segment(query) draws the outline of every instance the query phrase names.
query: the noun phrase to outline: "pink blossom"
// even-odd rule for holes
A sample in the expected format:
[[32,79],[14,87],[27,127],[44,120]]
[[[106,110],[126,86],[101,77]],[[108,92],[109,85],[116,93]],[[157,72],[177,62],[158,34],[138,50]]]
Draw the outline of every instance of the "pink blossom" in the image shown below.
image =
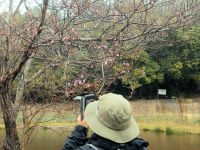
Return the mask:
[[111,53],[113,53],[112,49],[109,49],[109,53],[113,54]]
[[129,67],[131,65],[128,63],[124,63],[122,64],[126,67]]
[[107,48],[107,46],[106,45],[102,45],[102,48]]
[[73,28],[71,28],[71,31],[74,32],[76,30]]
[[78,83],[81,85],[83,84],[83,83],[80,79]]
[[107,65],[108,64],[108,60],[104,61],[104,64]]
[[33,28],[32,31],[32,35],[35,36],[37,35],[37,28]]

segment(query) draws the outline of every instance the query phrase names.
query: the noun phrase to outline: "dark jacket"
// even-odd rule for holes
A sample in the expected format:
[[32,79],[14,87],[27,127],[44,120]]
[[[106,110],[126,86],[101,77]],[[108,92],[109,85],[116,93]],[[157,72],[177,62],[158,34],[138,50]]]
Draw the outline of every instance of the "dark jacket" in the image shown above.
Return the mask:
[[63,150],[103,150],[147,150],[147,146],[150,144],[148,142],[140,138],[136,138],[129,142],[122,144],[116,143],[110,140],[104,138],[94,133],[91,135],[89,139],[87,137],[88,129],[81,126],[76,126],[74,130],[72,132],[71,136],[68,137],[64,146]]

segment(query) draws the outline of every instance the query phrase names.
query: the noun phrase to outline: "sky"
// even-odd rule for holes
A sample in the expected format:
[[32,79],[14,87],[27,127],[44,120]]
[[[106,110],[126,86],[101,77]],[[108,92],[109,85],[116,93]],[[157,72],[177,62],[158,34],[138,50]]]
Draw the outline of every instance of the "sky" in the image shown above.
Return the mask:
[[[4,11],[7,11],[8,9],[9,4],[9,0],[0,0],[0,13]],[[29,7],[33,7],[39,5],[37,4],[42,2],[42,0],[26,0],[26,2],[28,6]],[[13,0],[13,5],[14,9],[16,8],[20,0]],[[20,12],[22,13],[26,11],[24,4],[22,4],[20,8]],[[114,0],[104,0],[108,3],[113,3]],[[147,3],[151,1],[152,0],[144,0],[145,3]],[[169,1],[167,0],[159,0],[160,2],[163,1]],[[181,0],[179,1],[183,1],[185,0]],[[59,0],[54,0],[57,1]]]
[[[8,9],[9,4],[9,0],[0,0],[0,12],[7,11]],[[39,4],[36,3],[41,3],[41,0],[26,0],[27,2],[28,7],[33,7]],[[20,0],[13,0],[13,5],[14,11],[17,6]],[[20,8],[20,11],[22,12],[26,12],[24,11],[26,10],[24,5],[23,2]]]

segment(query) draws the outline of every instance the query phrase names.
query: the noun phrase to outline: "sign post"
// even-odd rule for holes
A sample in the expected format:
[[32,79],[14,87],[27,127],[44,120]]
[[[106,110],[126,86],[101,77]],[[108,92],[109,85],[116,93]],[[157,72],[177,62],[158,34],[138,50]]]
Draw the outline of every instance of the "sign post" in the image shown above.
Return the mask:
[[165,89],[158,89],[158,95],[166,95],[167,90]]
[[159,102],[159,95],[166,96],[167,92],[167,90],[165,89],[158,89],[158,94],[157,92],[158,96],[157,94],[158,104]]

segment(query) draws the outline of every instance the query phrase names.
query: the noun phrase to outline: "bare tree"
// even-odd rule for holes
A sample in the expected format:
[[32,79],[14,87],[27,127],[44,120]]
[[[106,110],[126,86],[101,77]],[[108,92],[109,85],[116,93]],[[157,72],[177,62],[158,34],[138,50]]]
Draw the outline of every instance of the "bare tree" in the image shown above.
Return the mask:
[[[2,40],[3,46],[1,47],[1,51],[2,55],[1,56],[0,79],[0,92],[1,98],[0,100],[1,104],[1,108],[3,115],[6,133],[6,139],[4,145],[4,149],[9,150],[19,150],[20,148],[20,144],[17,132],[16,123],[16,117],[19,110],[19,102],[17,101],[13,103],[11,98],[9,96],[9,89],[11,84],[16,77],[20,72],[27,61],[35,50],[35,45],[37,44],[38,40],[39,37],[42,32],[45,20],[47,9],[48,4],[48,0],[44,0],[40,18],[37,19],[38,23],[35,27],[31,38],[20,37],[21,35],[19,27],[17,25],[16,14],[17,10],[15,10],[13,14],[12,6],[13,2],[14,1],[10,0],[9,6],[9,10],[8,19],[6,20],[2,17],[1,16],[1,21],[4,25],[4,27],[1,31]],[[10,54],[11,52],[15,53],[17,50],[19,54],[17,58],[13,58]],[[24,44],[24,46],[20,48],[20,47],[16,47],[15,48],[16,44],[22,44],[21,46]],[[24,39],[25,38],[26,42],[27,43],[23,43]],[[14,64],[11,63],[13,60]],[[19,50],[14,49],[19,48]],[[19,8],[18,6],[17,9]]]
[[[174,7],[173,3],[167,3],[163,1],[152,0],[148,1],[141,0],[125,1],[118,0],[112,1],[94,0],[60,0],[59,2],[44,0],[41,8],[41,12],[34,16],[26,4],[27,12],[18,19],[18,10],[23,1],[21,0],[15,11],[12,6],[14,1],[10,0],[9,13],[7,16],[1,16],[0,23],[1,27],[0,32],[1,39],[0,56],[0,98],[1,106],[6,132],[6,137],[4,149],[9,150],[21,150],[16,127],[16,118],[22,104],[23,92],[26,85],[38,77],[44,72],[55,66],[65,64],[64,74],[66,81],[65,85],[67,96],[72,89],[72,93],[81,89],[89,88],[95,92],[102,90],[104,85],[112,81],[116,78],[121,76],[123,72],[115,74],[111,67],[117,63],[122,63],[120,59],[122,55],[126,55],[134,53],[144,46],[144,43],[155,38],[159,34],[171,27],[176,27],[184,25],[191,20],[196,11],[196,7],[191,7],[191,13],[189,15],[177,13],[178,9]],[[29,73],[32,60],[41,60],[45,63],[44,68],[41,68],[30,76]],[[12,99],[9,94],[12,82],[18,77],[21,77],[19,82],[15,100]],[[67,78],[67,74],[72,66],[77,68],[76,74]],[[165,6],[170,6],[167,13],[162,14],[159,8],[163,7],[163,11],[167,10]]]

